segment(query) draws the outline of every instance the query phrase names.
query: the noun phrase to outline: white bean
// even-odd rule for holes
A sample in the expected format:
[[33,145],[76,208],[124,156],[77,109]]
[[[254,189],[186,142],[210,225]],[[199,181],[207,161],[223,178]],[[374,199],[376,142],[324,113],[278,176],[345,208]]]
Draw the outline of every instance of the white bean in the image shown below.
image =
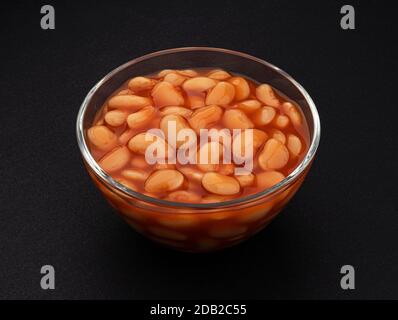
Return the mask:
[[169,192],[178,189],[183,185],[184,181],[184,176],[177,170],[166,169],[164,170],[158,170],[152,173],[148,178],[145,183],[145,190],[150,193]]
[[117,147],[109,153],[102,158],[99,162],[99,164],[103,170],[109,173],[117,171],[121,169],[129,162],[130,158],[130,153],[127,147]]
[[206,105],[227,105],[232,102],[235,96],[235,87],[231,84],[228,82],[219,82],[210,92],[207,96],[206,99]]
[[184,99],[180,92],[170,83],[168,82],[163,81],[159,83],[153,88],[153,89],[151,94],[156,106],[160,108],[160,107],[169,106],[182,106],[184,103]]
[[301,152],[302,148],[302,144],[301,141],[296,135],[290,134],[287,139],[287,147],[293,157],[298,157]]
[[238,181],[234,178],[230,176],[226,176],[215,172],[208,172],[203,175],[202,184],[205,189],[210,192],[219,195],[232,195],[240,193],[240,185]]
[[263,149],[259,155],[258,160],[260,167],[264,170],[276,169],[280,169],[284,167],[287,163],[289,159],[289,152],[285,145],[279,141],[275,139],[271,138],[266,143]]

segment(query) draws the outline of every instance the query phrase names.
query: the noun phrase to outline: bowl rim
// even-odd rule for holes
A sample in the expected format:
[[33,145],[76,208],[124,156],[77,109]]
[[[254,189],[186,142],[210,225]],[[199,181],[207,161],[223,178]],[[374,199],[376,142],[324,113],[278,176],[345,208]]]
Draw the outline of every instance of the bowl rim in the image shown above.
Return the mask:
[[[131,60],[114,69],[99,81],[89,92],[81,105],[77,116],[76,127],[77,142],[81,153],[85,161],[98,177],[126,196],[135,198],[153,205],[157,205],[169,207],[204,209],[219,209],[232,206],[247,204],[253,202],[283,189],[299,177],[307,168],[311,163],[319,146],[321,130],[319,114],[314,102],[308,93],[296,80],[283,70],[266,61],[245,53],[227,49],[211,47],[182,47],[153,52]],[[87,108],[91,99],[98,89],[107,81],[121,71],[132,65],[158,56],[189,51],[209,51],[222,53],[241,57],[258,62],[272,69],[290,81],[303,96],[308,104],[313,118],[313,133],[310,145],[305,156],[300,163],[290,174],[277,184],[272,187],[248,196],[226,201],[210,203],[187,203],[170,201],[154,198],[132,190],[126,187],[115,180],[103,170],[92,156],[85,139],[84,128],[84,119]]]

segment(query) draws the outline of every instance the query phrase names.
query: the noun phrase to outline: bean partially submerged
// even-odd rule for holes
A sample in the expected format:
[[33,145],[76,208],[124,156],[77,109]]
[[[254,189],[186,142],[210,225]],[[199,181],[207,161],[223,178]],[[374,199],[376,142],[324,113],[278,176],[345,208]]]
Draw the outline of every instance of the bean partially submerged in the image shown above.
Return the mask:
[[183,89],[187,92],[197,93],[204,92],[212,88],[217,85],[216,81],[206,77],[196,77],[188,80],[182,85]]
[[167,74],[164,78],[164,81],[167,82],[171,83],[174,86],[178,86],[182,85],[187,78],[181,75],[182,74],[174,73],[175,72]]
[[261,104],[258,100],[252,99],[253,100],[249,100],[243,101],[237,104],[237,107],[248,114],[250,114],[256,111],[261,108]]
[[227,176],[214,172],[208,172],[203,176],[202,183],[203,187],[208,191],[215,194],[220,195],[234,195],[240,193],[240,185],[238,181],[233,177]]
[[169,194],[166,199],[172,201],[190,203],[199,203],[201,199],[200,195],[191,191],[179,190],[180,191],[175,191]]
[[105,126],[93,126],[88,130],[87,134],[89,139],[93,144],[95,147],[103,151],[107,151],[113,149],[117,144],[117,137],[115,133]]
[[[188,135],[188,132],[195,136],[195,134],[189,126],[187,121],[182,116],[174,114],[170,114],[163,117],[160,122],[160,127],[164,133],[165,136],[169,144],[173,147],[179,147],[189,141],[187,137],[185,140],[179,138],[179,134],[183,129]],[[174,128],[169,131],[169,129]]]
[[190,109],[182,107],[176,106],[169,106],[160,109],[160,114],[161,116],[172,115],[178,115],[183,117],[187,119],[191,116],[193,112]]
[[145,183],[145,191],[152,193],[161,193],[173,191],[179,188],[183,185],[184,181],[184,177],[179,171],[175,170],[166,169],[164,170],[158,170],[151,174],[148,178]]
[[208,73],[208,77],[215,80],[225,80],[231,77],[231,75],[227,72],[223,70],[213,70]]
[[174,87],[171,83],[163,81],[163,82],[158,83],[153,89],[151,94],[156,106],[160,108],[160,107],[169,106],[182,106],[184,103],[184,99],[180,92]]
[[150,123],[150,122],[154,117],[156,112],[155,108],[151,106],[147,106],[138,111],[131,114],[127,117],[127,122],[130,128],[132,129],[136,129],[141,128],[145,126]]
[[235,96],[235,87],[231,84],[228,82],[219,82],[210,92],[207,96],[206,101],[206,105],[225,105],[230,104],[233,100]]
[[283,174],[277,171],[266,171],[268,172],[263,172],[258,174],[257,177],[257,186],[263,189],[267,189],[272,187],[283,180],[285,178]]
[[254,119],[255,124],[259,126],[264,126],[270,124],[274,118],[276,114],[276,110],[272,107],[267,106],[263,107],[257,111],[256,112],[253,117]]
[[119,110],[114,110],[107,112],[105,115],[105,122],[111,126],[116,127],[120,126],[124,124],[128,115],[125,111]]
[[109,153],[102,158],[99,162],[100,166],[104,169],[103,170],[109,173],[115,172],[120,170],[121,169],[126,166],[130,159],[130,153],[127,147],[117,147]]
[[149,133],[140,133],[132,138],[129,142],[128,144],[128,148],[132,151],[138,154],[145,155],[147,149],[153,142],[157,142],[162,147],[162,151],[164,151],[166,158],[170,152],[169,148],[170,148],[166,141],[162,138],[153,134]]
[[149,98],[143,97],[136,95],[118,95],[116,96],[115,96],[109,100],[108,105],[110,108],[119,109],[117,108],[124,109],[128,109],[134,111],[144,107],[147,106],[151,105],[151,101]]
[[128,84],[129,89],[133,91],[134,92],[138,92],[144,90],[149,90],[153,88],[156,83],[156,81],[152,79],[145,77],[143,77],[139,76],[139,77],[132,78]]
[[302,144],[300,140],[297,136],[290,134],[289,136],[288,134],[287,147],[293,157],[298,157],[301,152],[302,148]]
[[278,107],[280,103],[278,98],[276,96],[274,91],[270,85],[266,84],[263,84],[256,88],[256,95],[259,100],[267,106]]
[[271,138],[266,143],[258,158],[260,167],[264,170],[276,169],[280,169],[284,167],[287,163],[289,159],[289,152],[284,144],[283,144],[278,140]]
[[235,100],[240,101],[246,99],[250,94],[250,88],[248,83],[244,78],[240,77],[233,77],[228,80],[229,84],[230,83],[234,86],[235,90]]
[[143,170],[132,169],[122,170],[121,174],[123,177],[134,181],[144,181],[146,180],[148,176],[147,172]]
[[226,111],[225,110],[223,117],[223,123],[226,128],[231,129],[246,129],[253,128],[254,124],[244,112],[238,109],[230,109]]
[[222,108],[216,105],[212,105],[210,106],[209,106],[197,109],[191,116],[189,119],[189,123],[192,128],[198,133],[200,132],[200,129],[205,129],[210,127],[214,125],[221,119],[223,112]]
[[223,154],[223,145],[218,142],[213,141],[204,144],[200,148],[198,153],[197,166],[200,169],[205,172],[212,171],[217,171],[219,167],[220,159]]

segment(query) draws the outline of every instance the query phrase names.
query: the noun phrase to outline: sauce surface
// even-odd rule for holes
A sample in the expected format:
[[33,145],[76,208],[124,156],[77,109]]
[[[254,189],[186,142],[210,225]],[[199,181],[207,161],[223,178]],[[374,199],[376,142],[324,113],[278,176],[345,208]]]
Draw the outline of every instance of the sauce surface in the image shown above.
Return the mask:
[[[97,114],[91,128],[87,130],[89,148],[94,158],[104,170],[116,180],[128,188],[152,197],[178,202],[205,203],[225,201],[257,193],[273,186],[293,171],[303,159],[309,147],[309,132],[307,124],[299,106],[285,97],[267,84],[259,84],[244,76],[233,74],[226,70],[194,69],[196,70],[164,70],[154,75],[146,75],[132,78],[108,98]],[[196,136],[197,142],[192,149],[196,149],[195,164],[183,164],[179,162],[150,164],[145,156],[150,144],[155,141],[163,147],[168,156],[167,161],[180,150],[187,150],[192,144],[187,140],[173,140],[182,129]],[[230,134],[231,143],[225,140],[201,140],[200,129],[215,129]],[[160,129],[164,134],[164,138],[152,136],[152,141],[147,141],[149,129]],[[243,167],[252,160],[251,169],[238,173],[235,169]],[[230,162],[226,161],[228,151],[232,158]],[[178,131],[169,133],[174,126]],[[251,135],[244,135],[250,131]]]

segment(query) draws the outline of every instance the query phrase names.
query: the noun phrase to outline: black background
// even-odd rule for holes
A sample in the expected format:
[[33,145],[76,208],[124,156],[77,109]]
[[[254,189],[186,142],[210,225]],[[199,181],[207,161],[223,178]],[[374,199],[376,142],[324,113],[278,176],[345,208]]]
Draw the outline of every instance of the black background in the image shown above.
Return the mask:
[[[365,299],[398,298],[398,240],[397,180],[397,115],[396,82],[397,64],[395,11],[383,1],[349,1],[356,9],[356,30],[344,31],[340,28],[340,1],[315,2],[301,1],[164,1],[160,4],[150,1],[23,1],[1,2],[0,123],[1,133],[0,174],[0,299],[165,299],[203,298],[282,299]],[[280,216],[265,230],[250,240],[234,248],[212,254],[193,255],[175,252],[158,246],[139,236],[114,214],[94,186],[83,168],[75,137],[75,120],[80,104],[91,87],[109,71],[133,58],[158,50],[184,46],[212,46],[242,51],[266,60],[286,70],[308,90],[318,107],[322,125],[322,138],[316,161],[302,188]],[[56,31],[43,31],[40,27],[40,7],[45,4],[53,4],[56,11]],[[43,292],[40,287],[40,267],[46,264],[54,265],[56,272],[56,290]],[[340,288],[340,267],[351,263],[356,269],[356,290],[345,291]]]

